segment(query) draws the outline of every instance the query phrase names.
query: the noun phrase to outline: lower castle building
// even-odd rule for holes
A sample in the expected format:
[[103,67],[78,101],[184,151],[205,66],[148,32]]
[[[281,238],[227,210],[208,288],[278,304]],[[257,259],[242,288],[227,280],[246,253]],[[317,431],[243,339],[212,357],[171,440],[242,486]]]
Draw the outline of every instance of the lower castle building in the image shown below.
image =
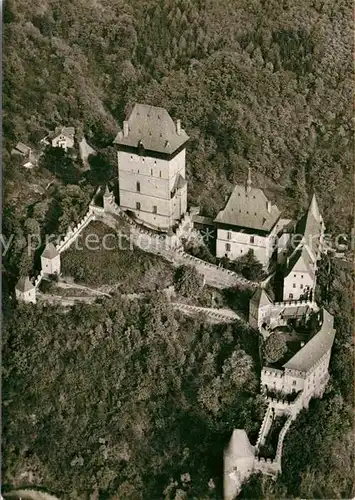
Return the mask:
[[[332,347],[335,335],[334,318],[327,310],[323,309],[318,313],[318,326],[314,335],[310,337],[290,359],[279,368],[264,366],[261,373],[261,391],[265,398],[267,407],[255,446],[251,444],[246,433],[243,429],[235,429],[224,455],[224,500],[234,500],[240,492],[242,485],[253,473],[258,472],[276,477],[282,471],[281,465],[283,442],[285,436],[293,422],[302,408],[307,408],[311,398],[322,397],[329,378],[328,371]],[[260,456],[260,451],[265,443],[276,417],[282,417],[286,420],[279,434],[275,457],[266,459]]]

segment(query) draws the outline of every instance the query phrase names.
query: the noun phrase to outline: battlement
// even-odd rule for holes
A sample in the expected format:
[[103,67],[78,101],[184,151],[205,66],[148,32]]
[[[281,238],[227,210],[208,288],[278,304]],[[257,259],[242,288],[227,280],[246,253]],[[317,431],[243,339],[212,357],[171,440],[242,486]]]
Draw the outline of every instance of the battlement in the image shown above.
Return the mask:
[[306,299],[301,299],[297,300],[287,300],[273,303],[274,306],[284,306],[307,305],[311,306],[315,304],[312,300]]
[[284,375],[284,370],[277,369],[275,368],[264,367],[263,366],[261,375],[270,375],[270,376],[282,378]]

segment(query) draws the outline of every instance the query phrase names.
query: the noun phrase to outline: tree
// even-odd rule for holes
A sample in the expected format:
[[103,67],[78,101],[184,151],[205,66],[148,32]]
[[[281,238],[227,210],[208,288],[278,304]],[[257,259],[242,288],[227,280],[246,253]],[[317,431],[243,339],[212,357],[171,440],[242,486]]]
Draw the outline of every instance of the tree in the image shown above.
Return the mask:
[[187,265],[183,265],[178,267],[175,273],[174,280],[176,291],[185,297],[192,297],[198,295],[203,285],[203,279],[194,266]]
[[260,261],[258,261],[252,249],[250,249],[247,253],[233,261],[228,261],[228,259],[224,258],[221,261],[224,266],[234,271],[243,275],[247,279],[254,281],[261,281],[266,275],[264,271],[263,266]]
[[270,363],[275,363],[285,355],[287,351],[287,345],[284,336],[281,332],[274,332],[269,336],[265,342],[263,347],[263,351],[266,361]]
[[68,153],[62,148],[56,147],[58,148],[47,147],[42,156],[40,157],[39,164],[42,168],[45,168],[53,173],[67,184],[76,184],[79,180],[80,174],[79,170],[75,167],[74,162],[70,154]]

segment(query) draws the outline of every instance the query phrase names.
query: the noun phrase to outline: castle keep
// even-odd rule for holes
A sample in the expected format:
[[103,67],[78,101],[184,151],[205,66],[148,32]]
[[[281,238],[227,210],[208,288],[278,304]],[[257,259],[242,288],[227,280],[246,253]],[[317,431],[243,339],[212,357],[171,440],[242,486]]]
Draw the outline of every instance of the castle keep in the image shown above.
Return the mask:
[[187,210],[187,187],[185,170],[186,144],[189,138],[181,126],[180,119],[175,123],[164,108],[140,104],[136,104],[127,120],[123,122],[123,130],[119,132],[114,142],[118,148],[119,203],[121,208],[130,212],[139,220],[151,227],[166,231],[173,227]]

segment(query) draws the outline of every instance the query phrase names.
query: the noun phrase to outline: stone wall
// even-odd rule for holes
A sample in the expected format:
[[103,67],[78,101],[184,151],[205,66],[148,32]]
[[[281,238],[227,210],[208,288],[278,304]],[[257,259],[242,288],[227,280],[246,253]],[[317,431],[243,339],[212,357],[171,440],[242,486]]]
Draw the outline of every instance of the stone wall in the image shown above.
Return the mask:
[[44,275],[45,274],[43,270],[42,269],[35,279],[34,284],[36,288],[37,289],[40,283],[41,282]]
[[[286,325],[288,321],[284,318],[281,318],[281,314],[292,308],[298,307],[302,307],[306,308],[308,306],[312,310],[316,312],[320,309],[314,301],[308,300],[286,300],[288,301],[274,302],[258,308],[258,330],[262,333],[264,340],[271,334],[271,330],[277,327]],[[250,315],[252,323],[256,327],[254,315]],[[262,323],[266,323],[268,325],[267,329],[262,328]]]
[[[182,235],[189,231],[190,224],[189,221],[193,221],[187,213],[182,220],[181,227],[175,234],[158,233],[151,230],[138,224],[134,221],[112,201],[109,205],[109,213],[122,217],[130,226],[130,235],[132,243],[143,250],[160,255],[177,265],[193,265],[199,273],[203,275],[207,284],[220,288],[227,288],[239,285],[242,285],[253,288],[257,288],[259,284],[248,280],[234,272],[210,263],[204,261],[185,252],[182,247],[181,240]],[[184,224],[189,227],[183,229]],[[108,210],[104,211],[107,215]]]
[[172,304],[175,308],[180,310],[186,313],[198,313],[206,315],[208,319],[213,320],[217,322],[229,322],[239,320],[241,319],[233,310],[227,309],[208,308],[190,305],[178,302],[173,302]]
[[214,264],[209,263],[191,255],[186,253],[183,249],[177,249],[176,253],[178,261],[180,257],[181,264],[189,264],[196,267],[197,271],[204,275],[207,283],[220,288],[227,288],[239,285],[243,285],[250,288],[258,288],[259,284],[248,280],[234,272]]
[[89,206],[89,210],[79,223],[73,227],[69,227],[65,236],[60,242],[56,244],[56,248],[59,253],[61,253],[69,248],[72,243],[77,239],[80,233],[91,221],[95,220],[96,216],[95,213],[101,208],[97,207]]
[[278,443],[277,448],[275,459],[276,462],[279,463],[279,469],[281,473],[281,466],[282,452],[284,439],[287,432],[288,431],[291,424],[294,419],[293,415],[289,416],[282,429],[279,435]]
[[266,459],[262,457],[257,457],[255,458],[254,467],[254,471],[256,472],[260,472],[264,474],[273,476],[277,476],[277,474],[281,472],[281,463],[279,460],[275,459],[274,460],[270,459]]
[[255,447],[257,451],[265,442],[266,437],[271,427],[272,421],[272,408],[270,404],[269,404],[265,413],[262,424],[259,430],[257,441]]

